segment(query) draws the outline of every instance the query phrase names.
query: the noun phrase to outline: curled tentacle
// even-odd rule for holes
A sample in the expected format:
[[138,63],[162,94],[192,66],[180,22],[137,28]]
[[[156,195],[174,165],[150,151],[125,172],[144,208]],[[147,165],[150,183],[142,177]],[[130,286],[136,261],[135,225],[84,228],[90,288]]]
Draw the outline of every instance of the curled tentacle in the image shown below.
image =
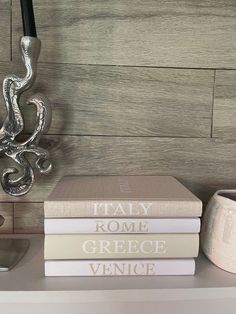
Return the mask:
[[28,148],[21,144],[10,154],[6,154],[12,159],[20,166],[23,171],[23,175],[15,179],[10,178],[13,175],[19,173],[18,169],[14,168],[8,168],[3,171],[2,179],[1,183],[4,190],[7,193],[14,196],[21,196],[29,192],[33,184],[34,180],[34,172],[32,166],[24,155],[24,153],[33,153],[37,158],[35,162],[35,166],[41,173],[46,174],[50,172],[52,168],[52,164],[49,160],[49,153],[42,148],[32,145]]
[[37,158],[35,162],[35,167],[41,172],[39,173],[48,174],[52,169],[52,164],[50,161],[49,153],[44,149],[40,147],[32,146],[28,147],[30,148],[24,149],[24,152],[30,153],[34,154]]
[[37,157],[35,164],[36,168],[41,172],[39,173],[47,174],[51,171],[52,165],[49,159],[49,153],[45,150],[39,147],[36,147],[42,135],[47,132],[48,128],[50,127],[51,121],[51,108],[49,100],[41,94],[36,94],[28,99],[27,104],[31,104],[35,105],[36,109],[36,125],[33,133],[28,140],[21,144],[24,147],[28,147],[23,150],[26,152],[35,154]]
[[49,162],[48,154],[44,154],[46,155],[40,155],[42,156],[38,157],[35,163],[36,168],[41,172],[39,173],[46,174],[50,173],[52,169],[52,164],[50,160]]
[[36,94],[27,100],[27,104],[31,104],[35,105],[36,109],[36,125],[33,133],[29,139],[22,144],[27,145],[29,146],[33,144],[37,145],[41,137],[44,133],[46,133],[50,126],[52,117],[51,106],[49,101],[44,95],[40,94]]
[[11,157],[19,164],[23,171],[23,175],[15,179],[11,179],[11,175],[19,173],[18,169],[14,168],[8,168],[3,171],[2,179],[1,181],[4,191],[10,195],[16,196],[21,196],[27,193],[28,193],[32,186],[34,181],[34,173],[32,168],[30,164],[27,160],[23,155],[17,155],[19,156]]

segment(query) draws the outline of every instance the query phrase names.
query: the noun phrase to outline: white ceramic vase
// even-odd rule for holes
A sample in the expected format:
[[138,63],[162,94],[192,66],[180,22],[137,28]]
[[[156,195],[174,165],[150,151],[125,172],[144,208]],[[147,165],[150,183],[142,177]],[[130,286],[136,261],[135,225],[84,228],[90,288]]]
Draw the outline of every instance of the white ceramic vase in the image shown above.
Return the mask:
[[236,273],[236,190],[220,190],[215,193],[208,204],[203,217],[201,235],[201,246],[205,254],[214,264],[223,269],[232,273]]

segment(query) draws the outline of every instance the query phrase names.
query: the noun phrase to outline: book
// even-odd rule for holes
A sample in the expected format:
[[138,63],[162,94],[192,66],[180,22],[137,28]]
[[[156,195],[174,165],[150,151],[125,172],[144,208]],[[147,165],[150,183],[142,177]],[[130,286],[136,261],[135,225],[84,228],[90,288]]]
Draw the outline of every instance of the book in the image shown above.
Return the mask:
[[173,275],[194,275],[195,271],[195,263],[194,259],[162,259],[158,260],[85,260],[53,261],[51,260],[45,261],[45,276],[150,276]]
[[202,213],[202,202],[192,193],[173,177],[169,176],[70,176],[62,178],[48,198],[44,203],[45,218],[87,217],[126,218],[128,217],[135,218],[157,218],[161,217],[172,218],[182,218],[200,217]]
[[72,235],[45,235],[44,255],[46,260],[79,259],[112,259],[117,258],[121,259],[144,258],[190,258],[198,256],[199,244],[199,234],[115,234],[74,234]]
[[98,234],[105,233],[200,233],[200,218],[162,218],[157,219],[153,218],[149,219],[126,218],[128,219],[118,218],[113,219],[109,218],[73,218],[66,219],[60,218],[61,219],[54,218],[56,219],[45,219],[44,224],[45,234],[69,234],[92,233]]

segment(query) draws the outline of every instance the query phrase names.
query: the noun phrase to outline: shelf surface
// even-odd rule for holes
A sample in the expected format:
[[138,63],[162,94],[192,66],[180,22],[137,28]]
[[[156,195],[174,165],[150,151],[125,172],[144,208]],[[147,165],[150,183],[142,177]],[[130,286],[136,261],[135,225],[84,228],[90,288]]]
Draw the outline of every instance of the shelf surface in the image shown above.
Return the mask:
[[[139,301],[165,300],[199,299],[230,298],[236,298],[236,275],[224,271],[215,266],[211,263],[202,255],[197,259],[196,276],[164,276],[142,277],[44,277],[43,242],[45,237],[41,236],[29,236],[31,244],[29,250],[21,261],[14,269],[7,273],[0,273],[0,302],[20,302],[27,302],[30,294],[30,302],[48,302],[49,298],[51,302],[57,302],[60,298],[60,302],[78,302],[83,301],[102,302],[109,299],[109,301],[113,300],[125,301],[137,298],[137,292]],[[27,236],[21,236],[21,238],[26,238]]]

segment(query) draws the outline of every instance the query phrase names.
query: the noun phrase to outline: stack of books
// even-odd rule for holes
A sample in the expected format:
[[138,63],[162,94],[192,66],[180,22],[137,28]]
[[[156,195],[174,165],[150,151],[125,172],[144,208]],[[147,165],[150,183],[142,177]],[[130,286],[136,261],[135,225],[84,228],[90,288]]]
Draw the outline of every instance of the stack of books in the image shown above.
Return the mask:
[[199,246],[200,218],[202,211],[202,202],[172,176],[74,176],[63,178],[57,185],[45,203],[45,276],[120,276],[124,275],[137,276],[166,275],[193,275],[195,271],[195,263],[194,258],[198,256]]

